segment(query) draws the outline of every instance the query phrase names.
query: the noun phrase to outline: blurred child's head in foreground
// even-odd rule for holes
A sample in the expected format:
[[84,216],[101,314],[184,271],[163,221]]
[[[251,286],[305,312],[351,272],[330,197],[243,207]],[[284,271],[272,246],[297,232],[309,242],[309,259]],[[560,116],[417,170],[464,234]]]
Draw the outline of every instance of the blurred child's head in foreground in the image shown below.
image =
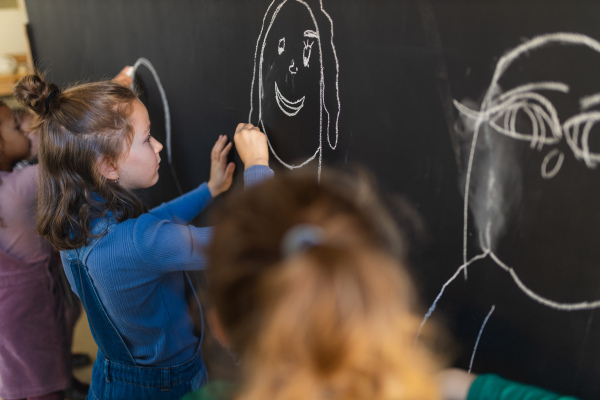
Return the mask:
[[390,216],[379,202],[371,185],[363,179],[343,173],[326,171],[319,182],[313,176],[280,173],[273,179],[228,197],[214,216],[214,238],[208,249],[210,289],[220,322],[230,345],[243,359],[245,380],[238,397],[246,399],[272,398],[277,399],[305,398],[316,399],[435,399],[438,393],[431,375],[436,365],[429,352],[415,340],[420,319],[414,313],[415,300],[411,281],[403,266],[405,240],[395,227]]

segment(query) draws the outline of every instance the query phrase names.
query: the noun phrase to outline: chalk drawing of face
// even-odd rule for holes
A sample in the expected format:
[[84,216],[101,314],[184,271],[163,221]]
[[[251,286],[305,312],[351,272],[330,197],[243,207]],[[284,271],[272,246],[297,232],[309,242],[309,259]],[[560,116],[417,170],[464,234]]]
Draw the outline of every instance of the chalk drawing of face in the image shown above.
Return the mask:
[[[504,155],[497,165],[486,164],[494,181],[492,186],[490,178],[482,179],[482,170],[474,164],[485,158],[492,159],[479,151],[492,141],[489,152],[492,156],[504,147],[499,145],[508,141],[526,143],[530,149],[545,153],[539,167],[541,178],[548,180],[554,178],[560,171],[565,158],[564,150],[570,150],[574,159],[583,162],[587,168],[593,169],[600,160],[599,126],[600,114],[597,110],[600,103],[600,82],[595,84],[591,78],[581,79],[577,75],[588,76],[586,68],[600,67],[600,43],[584,35],[571,33],[556,33],[539,36],[524,43],[509,52],[500,59],[479,110],[474,111],[457,102],[454,103],[461,113],[474,121],[474,129],[466,172],[465,193],[470,193],[465,198],[463,262],[466,262],[466,228],[468,209],[472,211],[479,235],[485,237],[481,242],[484,251],[497,258],[495,245],[502,230],[498,227],[510,216],[502,206],[490,207],[507,201],[515,185],[506,178],[516,176],[506,172],[520,168],[516,162],[507,163]],[[562,65],[553,68],[551,60],[563,60]],[[501,198],[493,199],[493,194],[499,194]]]
[[[497,64],[492,81],[483,100],[480,110],[474,111],[455,101],[456,106],[460,112],[475,121],[475,131],[478,132],[482,124],[489,124],[495,131],[517,140],[528,142],[532,149],[542,150],[558,143],[564,138],[575,158],[582,161],[590,168],[594,168],[600,161],[600,146],[594,145],[595,140],[593,132],[600,133],[595,127],[600,119],[600,114],[597,110],[600,103],[600,89],[575,87],[575,83],[572,78],[552,73],[552,68],[542,68],[536,74],[549,71],[547,76],[536,82],[527,82],[504,91],[497,90],[501,87],[506,89],[501,83],[505,75],[522,73],[524,66],[519,64],[519,70],[513,72],[510,67],[520,62],[524,64],[538,53],[553,47],[561,49],[567,47],[583,49],[593,58],[600,56],[600,43],[588,36],[572,33],[555,33],[539,36],[526,42],[504,55]],[[553,147],[544,158],[541,167],[541,175],[548,180],[559,174],[564,158],[564,153]],[[552,97],[562,97],[561,103],[565,102],[564,98],[571,98],[577,101],[577,107],[571,107],[566,110],[558,109],[552,102]],[[528,120],[523,131],[517,128],[517,117]],[[554,58],[560,58],[558,51],[553,49]],[[477,135],[473,136],[473,144],[477,139]]]
[[[481,158],[490,154],[492,160],[501,143],[500,151],[521,148],[529,149],[526,157],[539,162],[539,166],[527,174],[529,186],[521,188],[531,197],[536,193],[557,193],[549,190],[560,175],[563,164],[569,163],[568,179],[563,179],[559,185],[583,175],[589,180],[600,159],[600,81],[590,71],[600,70],[600,42],[585,35],[574,33],[552,33],[538,36],[521,44],[501,57],[496,66],[492,79],[479,108],[454,101],[455,106],[472,131],[465,173],[463,215],[463,263],[443,286],[423,320],[422,327],[436,307],[446,288],[460,275],[467,277],[467,269],[471,264],[488,257],[499,267],[508,273],[518,288],[528,297],[542,305],[560,311],[592,310],[600,307],[597,290],[580,290],[574,299],[571,292],[562,292],[559,299],[551,292],[543,292],[536,279],[543,276],[546,284],[550,283],[544,269],[549,264],[554,262],[552,255],[573,254],[570,249],[557,245],[563,232],[554,226],[532,229],[536,239],[549,238],[553,243],[542,247],[543,240],[538,242],[535,253],[525,242],[519,248],[519,254],[529,253],[524,258],[528,264],[512,265],[513,259],[506,262],[498,254],[497,242],[502,231],[498,226],[514,216],[506,213],[504,207],[493,205],[506,200],[502,197],[514,191],[513,182],[507,179],[506,170],[522,168],[501,157],[498,163],[484,163],[486,170],[481,171]],[[554,287],[571,285],[570,279],[581,280],[581,276],[571,277],[573,265],[553,265]],[[469,218],[472,218],[478,234],[481,253],[469,258],[467,252],[469,237]],[[595,232],[591,214],[589,226],[583,230],[594,232],[589,238],[581,233],[581,249],[587,253],[593,252]],[[561,197],[575,205],[577,196],[585,197],[587,193],[560,193]],[[537,215],[561,214],[566,215],[574,211],[568,208]],[[481,334],[495,307],[492,307],[480,330]],[[555,205],[554,198],[541,197],[542,201]],[[600,258],[600,254],[588,261],[593,266]],[[519,143],[522,147],[510,146],[508,142]],[[580,261],[583,270],[592,268]],[[538,212],[529,205],[526,212]],[[513,245],[520,240],[516,238],[509,241]],[[513,222],[518,229],[523,229],[518,222]],[[476,342],[471,362],[475,356]],[[572,228],[579,229],[576,222]]]
[[323,9],[321,1],[313,0],[272,1],[265,15],[256,48],[251,96],[250,122],[259,125],[267,136],[270,149],[275,158],[284,166],[290,169],[299,168],[316,159],[320,170],[324,140],[333,150],[337,146],[340,105],[338,90],[338,74],[339,68],[333,42],[333,25],[330,17]]

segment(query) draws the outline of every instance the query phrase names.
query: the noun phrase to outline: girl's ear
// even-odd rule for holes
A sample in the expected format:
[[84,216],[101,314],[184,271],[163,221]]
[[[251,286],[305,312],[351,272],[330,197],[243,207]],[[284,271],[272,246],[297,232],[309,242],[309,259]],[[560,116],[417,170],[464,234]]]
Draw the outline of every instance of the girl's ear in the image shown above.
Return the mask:
[[109,160],[105,157],[101,157],[98,161],[98,167],[99,171],[106,179],[114,181],[119,179],[117,167],[113,161]]

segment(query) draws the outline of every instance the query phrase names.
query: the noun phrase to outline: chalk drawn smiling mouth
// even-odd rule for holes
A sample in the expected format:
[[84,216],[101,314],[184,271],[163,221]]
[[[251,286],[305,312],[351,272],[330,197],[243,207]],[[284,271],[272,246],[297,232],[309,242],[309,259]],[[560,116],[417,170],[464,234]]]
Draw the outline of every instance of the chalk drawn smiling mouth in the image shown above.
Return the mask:
[[289,116],[294,116],[303,108],[304,104],[305,96],[295,101],[289,100],[282,95],[280,91],[276,82],[275,83],[275,95],[276,101],[279,107],[283,113]]

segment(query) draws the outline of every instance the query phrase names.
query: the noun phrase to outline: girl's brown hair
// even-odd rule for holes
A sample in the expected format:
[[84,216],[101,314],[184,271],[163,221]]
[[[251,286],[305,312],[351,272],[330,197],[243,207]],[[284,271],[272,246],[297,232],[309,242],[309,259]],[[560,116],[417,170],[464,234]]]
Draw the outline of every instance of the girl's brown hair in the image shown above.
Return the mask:
[[134,92],[125,86],[109,81],[81,84],[62,91],[54,84],[46,82],[39,74],[24,76],[14,89],[16,99],[36,113],[31,129],[40,131],[40,143],[39,154],[40,172],[39,176],[40,188],[37,210],[37,232],[59,250],[73,249],[87,244],[90,233],[90,223],[92,219],[105,217],[110,213],[119,221],[138,216],[147,209],[134,193],[113,182],[108,181],[99,171],[98,164],[100,160],[116,164],[122,154],[129,146],[133,138],[133,128],[128,121],[137,98]]
[[[404,243],[403,237],[394,230],[389,216],[375,197],[372,186],[343,174],[326,172],[319,183],[313,177],[284,174],[241,193],[229,197],[215,215],[213,240],[208,249],[210,290],[221,322],[233,349],[242,355],[245,377],[237,399],[251,400],[266,399],[345,399],[436,399],[438,395],[433,373],[436,364],[431,353],[415,340],[420,320],[413,311],[416,303],[412,284],[399,258],[398,244]],[[316,227],[321,235],[317,242],[305,249],[289,254],[281,247],[292,228],[305,225]]]

